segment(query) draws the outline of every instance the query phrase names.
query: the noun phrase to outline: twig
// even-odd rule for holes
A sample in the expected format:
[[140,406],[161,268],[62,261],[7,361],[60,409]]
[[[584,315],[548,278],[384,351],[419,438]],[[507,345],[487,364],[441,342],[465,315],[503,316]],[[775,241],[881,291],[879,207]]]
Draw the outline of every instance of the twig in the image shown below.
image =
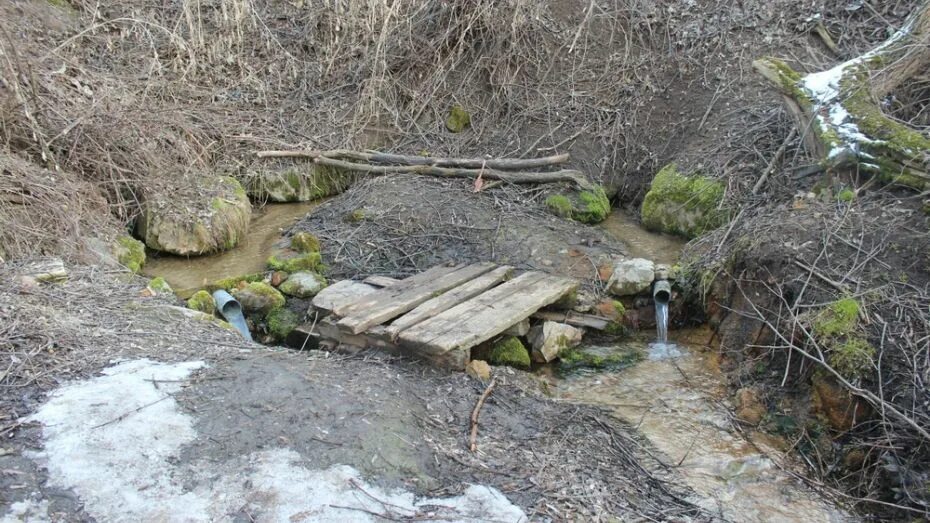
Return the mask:
[[471,417],[471,424],[470,443],[469,448],[471,452],[477,452],[478,419],[480,411],[484,403],[493,390],[496,384],[496,377],[491,379],[491,381],[485,390],[479,398],[473,411]]
[[146,408],[161,402],[171,397],[170,395],[165,395],[159,399],[142,406],[135,409],[127,412],[111,420],[92,427],[90,428],[95,429],[111,424],[118,422],[124,419],[130,415],[134,413],[138,412]]
[[763,171],[759,179],[753,187],[751,192],[754,196],[758,192],[765,183],[767,179],[774,170],[776,165],[781,159],[791,141],[793,140],[797,133],[797,128],[793,126],[788,135]]

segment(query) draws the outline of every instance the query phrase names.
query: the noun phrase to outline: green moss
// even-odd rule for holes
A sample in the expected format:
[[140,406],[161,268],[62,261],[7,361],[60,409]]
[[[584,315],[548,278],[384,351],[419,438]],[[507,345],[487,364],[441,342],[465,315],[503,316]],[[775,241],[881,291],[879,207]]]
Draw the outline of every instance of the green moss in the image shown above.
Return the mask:
[[324,268],[321,257],[320,252],[308,252],[295,257],[284,259],[283,260],[274,255],[269,258],[267,262],[268,266],[271,270],[292,273],[301,271],[322,272]]
[[207,285],[206,284],[206,289],[211,292],[222,289],[228,291],[230,291],[238,287],[240,282],[250,283],[263,281],[265,275],[261,273],[255,273],[246,275],[231,277],[215,281]]
[[157,277],[150,280],[148,287],[153,291],[157,293],[169,293],[173,292],[171,287],[166,280],[162,277]]
[[625,347],[621,348],[612,348],[608,353],[598,353],[591,349],[571,348],[560,351],[559,356],[559,365],[561,370],[566,370],[584,367],[600,369],[625,367],[642,360],[644,356],[642,351],[632,347]]
[[210,204],[210,208],[215,211],[219,211],[220,210],[227,205],[225,201],[221,198],[217,197],[212,199]]
[[626,312],[626,309],[623,303],[617,300],[612,300],[612,304],[617,316],[620,317],[624,316]]
[[859,306],[858,302],[852,298],[844,298],[833,303],[828,307],[820,312],[815,319],[812,326],[814,334],[822,338],[828,338],[851,333],[856,327],[858,322]]
[[525,369],[530,367],[531,360],[528,351],[521,341],[517,338],[512,336],[508,336],[495,343],[493,347],[489,358],[489,362],[494,365],[503,365]]
[[642,204],[641,215],[644,226],[649,229],[693,238],[722,225],[728,220],[728,213],[720,208],[724,196],[725,188],[723,183],[701,176],[685,176],[679,173],[675,164],[669,164],[657,173]]
[[267,283],[262,281],[258,282],[249,283],[245,290],[252,294],[269,299],[270,307],[263,307],[263,309],[268,311],[285,306],[286,300],[284,295],[279,291]]
[[208,314],[213,314],[215,311],[215,301],[212,295],[208,291],[200,290],[193,294],[190,299],[188,299],[187,304],[188,308]]
[[829,360],[830,365],[837,371],[848,379],[857,379],[866,375],[873,367],[874,362],[875,350],[866,340],[858,337],[851,337],[842,343],[837,344],[832,347],[830,351]]
[[144,244],[140,241],[128,235],[117,237],[115,252],[118,262],[134,273],[138,273],[144,264],[146,259],[145,248]]
[[289,309],[281,308],[275,308],[268,313],[266,317],[266,323],[268,328],[268,332],[278,341],[284,340],[299,324],[299,319],[298,315]]
[[854,200],[856,195],[855,191],[849,188],[844,188],[838,193],[836,197],[838,201],[846,202],[850,202]]
[[552,212],[560,217],[573,219],[580,222],[592,224],[601,222],[608,216],[611,210],[611,204],[603,187],[596,185],[593,189],[580,192],[570,197],[562,194],[554,194],[547,197],[545,203]]
[[306,232],[299,232],[292,237],[290,244],[291,248],[296,251],[302,253],[319,253],[321,250],[320,240],[313,234]]
[[465,128],[469,126],[471,122],[470,114],[460,105],[456,104],[450,110],[449,116],[446,121],[446,126],[448,130],[454,133],[462,132]]
[[353,223],[357,223],[363,221],[366,217],[365,212],[361,209],[357,209],[349,213],[346,217],[346,221]]
[[579,195],[582,205],[573,211],[573,218],[584,223],[598,223],[606,219],[611,210],[610,202],[603,187],[597,186],[591,191],[582,191]]
[[560,217],[568,219],[572,217],[572,204],[568,197],[560,194],[553,194],[546,198],[545,203],[553,213]]

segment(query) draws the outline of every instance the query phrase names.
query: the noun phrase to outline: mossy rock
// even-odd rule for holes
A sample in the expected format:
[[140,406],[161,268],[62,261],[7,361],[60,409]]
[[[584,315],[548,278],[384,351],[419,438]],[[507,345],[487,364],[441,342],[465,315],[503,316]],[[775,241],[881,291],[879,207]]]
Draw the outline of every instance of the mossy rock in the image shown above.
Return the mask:
[[156,277],[151,279],[147,287],[152,291],[157,294],[172,294],[173,290],[166,280],[162,277]]
[[460,133],[471,124],[471,116],[461,105],[455,104],[450,110],[449,116],[447,118],[445,124],[448,130],[453,133]]
[[563,218],[570,218],[583,223],[595,224],[605,220],[611,211],[611,204],[604,188],[600,186],[596,186],[591,189],[568,194],[555,194],[548,196],[545,202],[548,208],[555,214]]
[[247,188],[249,193],[253,198],[277,202],[295,202],[312,201],[342,193],[356,181],[357,173],[311,162],[303,162],[288,168],[277,171],[268,171],[255,174],[248,179]]
[[211,293],[205,290],[200,290],[195,293],[188,299],[187,304],[188,308],[207,314],[214,314],[216,307],[215,301]]
[[279,290],[284,294],[291,296],[302,298],[310,298],[314,296],[327,285],[326,279],[322,276],[313,272],[305,271],[300,271],[292,274],[279,286]]
[[489,361],[492,365],[505,366],[509,366],[522,369],[526,369],[530,367],[531,362],[528,350],[518,338],[511,336],[507,336],[495,343],[490,354]]
[[286,302],[284,295],[269,284],[262,282],[253,282],[242,288],[234,289],[231,293],[240,303],[243,309],[249,313],[255,313],[266,314],[272,310],[283,307]]
[[267,262],[268,268],[274,271],[282,271],[288,273],[293,273],[306,271],[319,273],[324,270],[321,256],[319,252],[309,252],[293,257],[283,259],[276,255],[270,256]]
[[239,287],[242,282],[249,283],[260,282],[264,280],[265,276],[261,273],[254,273],[245,275],[230,277],[215,281],[206,285],[206,290],[210,292],[214,292],[217,290],[222,290],[231,291]]
[[617,347],[580,347],[563,349],[559,354],[559,369],[564,370],[569,370],[581,368],[602,369],[616,369],[626,367],[644,359],[644,351],[639,348],[631,346],[619,346]]
[[285,308],[275,308],[268,313],[266,317],[266,323],[269,333],[273,336],[275,340],[280,341],[284,340],[299,324],[299,316],[294,312]]
[[841,343],[837,343],[830,348],[829,360],[830,366],[848,379],[858,379],[864,377],[875,367],[875,348],[865,339],[858,337],[850,337]]
[[134,273],[138,273],[144,265],[146,259],[145,246],[142,242],[128,235],[118,237],[112,250],[119,263],[127,268]]
[[725,190],[724,184],[699,175],[685,176],[679,172],[675,164],[669,164],[657,173],[642,204],[641,213],[642,222],[647,229],[692,238],[699,236],[707,231],[716,229],[728,221],[728,212],[721,208]]
[[319,253],[321,250],[321,244],[319,239],[313,234],[306,232],[299,232],[291,238],[290,245],[292,249],[300,253]]
[[152,189],[144,198],[141,215],[137,223],[137,232],[148,247],[160,251],[184,256],[208,254],[233,248],[243,239],[248,229],[251,216],[251,203],[239,182],[229,177],[210,177],[204,176],[195,181],[188,180],[186,186],[179,189],[180,196],[170,187]]

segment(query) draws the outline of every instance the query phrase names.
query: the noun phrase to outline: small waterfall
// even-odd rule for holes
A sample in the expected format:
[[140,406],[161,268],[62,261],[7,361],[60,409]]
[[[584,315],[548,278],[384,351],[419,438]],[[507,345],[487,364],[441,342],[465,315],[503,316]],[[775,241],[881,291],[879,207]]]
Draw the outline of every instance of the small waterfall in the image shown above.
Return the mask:
[[667,343],[668,313],[668,302],[657,300],[655,302],[657,337],[657,343],[663,344]]

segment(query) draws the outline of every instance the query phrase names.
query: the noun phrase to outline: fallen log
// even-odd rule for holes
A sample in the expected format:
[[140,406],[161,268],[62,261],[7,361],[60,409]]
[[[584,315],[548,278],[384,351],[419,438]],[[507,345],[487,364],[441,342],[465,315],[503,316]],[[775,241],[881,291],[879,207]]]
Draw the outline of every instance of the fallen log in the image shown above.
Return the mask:
[[470,158],[449,158],[409,155],[404,155],[371,151],[364,152],[340,149],[326,151],[298,150],[280,150],[260,151],[255,154],[260,158],[280,158],[285,157],[315,159],[321,157],[336,159],[346,159],[358,162],[365,162],[381,164],[410,165],[426,165],[438,167],[453,167],[471,169],[477,169],[486,168],[504,170],[515,170],[532,169],[565,163],[570,159],[569,153],[539,158],[526,159],[508,158]]
[[485,179],[492,179],[517,184],[530,184],[571,182],[584,189],[593,189],[594,185],[578,170],[562,170],[550,172],[528,172],[506,171],[488,168],[476,169],[437,167],[430,165],[375,165],[356,163],[321,156],[316,158],[312,161],[320,164],[358,172],[373,174],[394,174],[405,173],[420,174],[444,178],[463,178],[476,179],[480,176]]
[[779,59],[767,58],[757,60],[752,64],[780,93],[787,108],[794,116],[803,132],[806,148],[821,159],[829,171],[853,173],[860,171],[873,174],[883,180],[900,184],[919,190],[930,188],[930,139],[915,129],[884,114],[879,102],[899,86],[930,65],[930,0],[924,0],[900,30],[885,42],[869,52],[824,71],[802,75]]

